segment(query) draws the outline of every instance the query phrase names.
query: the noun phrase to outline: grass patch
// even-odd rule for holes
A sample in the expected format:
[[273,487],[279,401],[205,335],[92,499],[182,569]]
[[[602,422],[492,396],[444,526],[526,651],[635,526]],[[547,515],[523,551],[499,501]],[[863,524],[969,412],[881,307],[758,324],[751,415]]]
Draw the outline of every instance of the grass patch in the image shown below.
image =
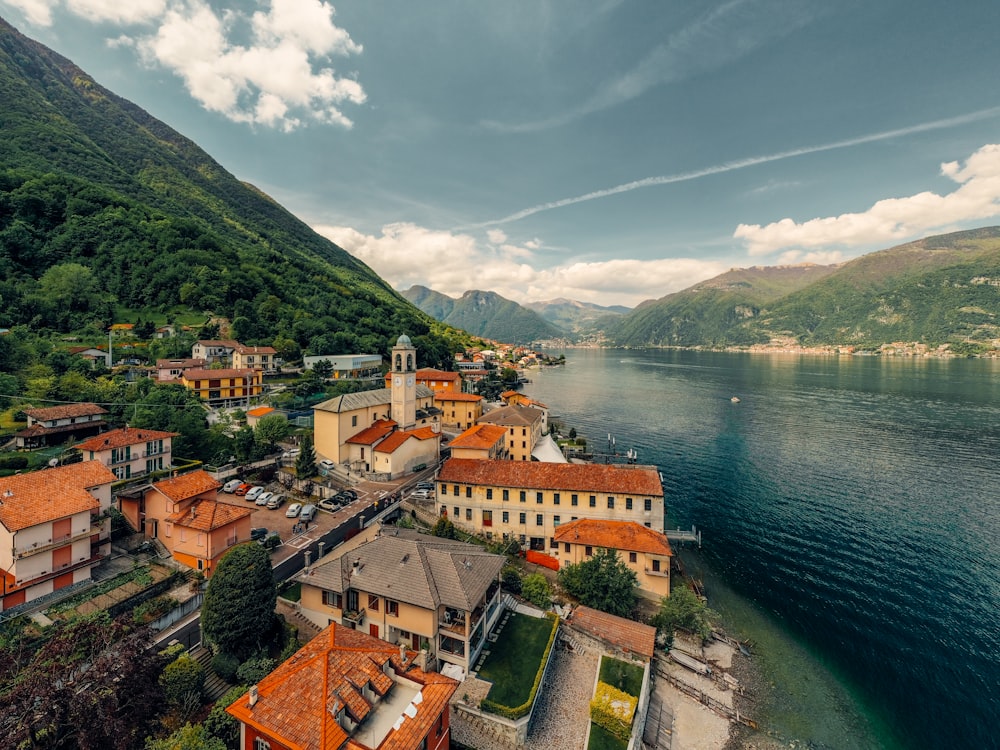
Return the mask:
[[541,661],[554,626],[552,620],[547,618],[535,618],[514,612],[503,628],[496,643],[488,644],[491,651],[478,673],[480,678],[490,681],[494,684],[487,695],[488,699],[503,706],[518,707],[527,701],[541,665]]
[[297,602],[301,599],[301,582],[295,582],[290,584],[280,592],[280,596],[285,599],[290,601]]
[[602,727],[592,722],[588,746],[588,750],[626,750],[627,744],[619,739]]
[[599,680],[637,698],[640,698],[644,669],[638,665],[603,655],[601,662]]

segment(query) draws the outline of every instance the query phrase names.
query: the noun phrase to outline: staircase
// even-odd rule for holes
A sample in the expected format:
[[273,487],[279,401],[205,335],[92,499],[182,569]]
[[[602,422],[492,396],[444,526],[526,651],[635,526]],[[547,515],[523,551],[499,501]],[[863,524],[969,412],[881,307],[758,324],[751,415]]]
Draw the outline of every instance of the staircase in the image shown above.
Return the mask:
[[199,645],[191,652],[191,658],[202,665],[206,679],[204,684],[203,693],[206,699],[214,703],[216,701],[230,689],[235,686],[224,680],[211,669],[212,652],[203,646]]

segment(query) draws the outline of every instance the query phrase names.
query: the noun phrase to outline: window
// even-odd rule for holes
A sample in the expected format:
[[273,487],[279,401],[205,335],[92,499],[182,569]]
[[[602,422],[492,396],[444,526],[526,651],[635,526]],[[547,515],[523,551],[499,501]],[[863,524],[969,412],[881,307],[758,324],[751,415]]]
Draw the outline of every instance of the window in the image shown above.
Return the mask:
[[507,489],[503,489],[502,492],[502,500],[505,501],[509,501],[509,490]]
[[558,543],[554,538],[550,538],[549,546],[552,548],[558,549]]
[[379,603],[380,601],[378,595],[368,594],[368,609],[374,612],[379,612]]
[[386,614],[392,616],[398,617],[399,612],[398,611],[399,606],[397,601],[386,599]]
[[651,511],[651,504],[652,502],[651,498],[645,498],[644,501],[644,510],[647,511]]
[[574,494],[571,495],[571,505],[574,506],[574,507],[578,505],[578,495],[574,493]]
[[526,522],[526,513],[524,512],[520,512],[519,515],[519,523],[521,524],[525,524]]
[[357,415],[352,415],[352,427],[356,427],[358,418]]
[[594,495],[590,495],[589,498],[589,506],[592,507],[596,507],[596,496]]
[[526,449],[526,442],[524,441],[522,441],[522,449]]
[[536,492],[536,504],[542,504],[543,502],[543,492],[539,491],[540,492]]
[[651,522],[645,522],[644,525],[645,527],[650,528],[651,528]]
[[253,750],[270,750],[270,746],[268,742],[262,738],[256,737],[254,740]]
[[526,502],[526,491],[523,490],[519,492],[519,498],[520,502]]
[[482,518],[482,523],[484,527],[492,527],[492,510],[482,510],[483,517]]
[[519,537],[519,543],[523,545],[526,541],[526,535],[524,534],[520,534]]
[[466,508],[466,512],[465,514],[467,522],[472,520],[472,508]]
[[454,515],[456,519],[460,517],[460,509],[458,506],[454,506]]
[[637,553],[635,552],[630,552],[629,555],[629,562],[632,563],[636,563],[637,561]]
[[553,523],[556,528],[560,525],[560,518],[562,518],[558,515],[553,516]]
[[509,523],[509,512],[507,511],[503,511],[502,514],[502,521],[505,525]]
[[627,510],[632,510],[633,508],[633,502],[632,498],[626,498],[626,506],[625,506]]
[[592,556],[593,552],[593,550],[592,546],[588,545],[585,548],[585,555],[588,557]]
[[564,552],[568,554],[569,553],[571,549],[571,545],[567,542],[568,543],[564,543]]
[[615,505],[615,498],[612,496],[608,496],[607,501],[607,505],[608,509],[614,509]]
[[486,499],[489,500],[493,499],[493,489],[491,488],[487,488],[486,491]]
[[655,573],[660,571],[660,560],[656,559],[652,560],[652,569]]
[[322,601],[324,605],[340,609],[342,609],[343,601],[342,594],[336,592],[326,591],[322,591]]
[[472,489],[471,484],[470,486],[466,486],[465,491],[465,497],[467,498],[471,498],[472,496]]
[[440,515],[443,516],[447,516],[447,506],[445,505],[441,505],[440,508]]
[[553,501],[554,505],[559,505],[560,503],[560,493],[553,493]]
[[535,522],[537,526],[542,526],[543,524],[543,514],[539,513],[540,514],[536,514],[536,518]]
[[453,496],[459,496],[460,492],[459,487],[459,485],[455,484],[457,485],[453,485]]

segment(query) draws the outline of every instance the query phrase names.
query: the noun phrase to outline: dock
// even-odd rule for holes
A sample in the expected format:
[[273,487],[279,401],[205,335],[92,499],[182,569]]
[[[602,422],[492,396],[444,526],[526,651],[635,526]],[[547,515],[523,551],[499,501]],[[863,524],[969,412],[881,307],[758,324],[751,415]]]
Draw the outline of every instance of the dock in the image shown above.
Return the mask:
[[702,535],[701,531],[697,530],[695,526],[692,526],[690,531],[679,529],[666,530],[665,534],[669,541],[674,542],[693,542],[697,543],[699,550],[702,545]]

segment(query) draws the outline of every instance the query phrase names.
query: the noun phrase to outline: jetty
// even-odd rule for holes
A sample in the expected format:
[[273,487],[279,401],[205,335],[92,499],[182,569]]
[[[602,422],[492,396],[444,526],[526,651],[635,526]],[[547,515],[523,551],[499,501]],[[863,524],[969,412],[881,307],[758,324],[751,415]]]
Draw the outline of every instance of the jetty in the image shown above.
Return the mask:
[[702,545],[702,535],[701,531],[692,526],[690,531],[678,528],[664,531],[666,537],[672,542],[692,542],[697,543],[699,550]]

